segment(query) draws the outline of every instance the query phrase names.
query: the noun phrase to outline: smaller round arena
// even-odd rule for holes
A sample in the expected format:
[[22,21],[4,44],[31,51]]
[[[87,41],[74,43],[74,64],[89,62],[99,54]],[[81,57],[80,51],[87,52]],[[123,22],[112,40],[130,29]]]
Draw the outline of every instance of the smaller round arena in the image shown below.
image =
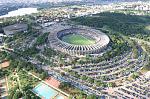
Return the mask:
[[100,31],[98,30],[93,29],[88,27],[82,26],[78,26],[74,27],[70,26],[59,26],[56,28],[57,26],[55,26],[51,33],[50,32],[49,39],[50,47],[55,49],[56,50],[69,54],[73,56],[76,56],[90,54],[97,54],[104,50],[107,46],[110,40],[108,36]]

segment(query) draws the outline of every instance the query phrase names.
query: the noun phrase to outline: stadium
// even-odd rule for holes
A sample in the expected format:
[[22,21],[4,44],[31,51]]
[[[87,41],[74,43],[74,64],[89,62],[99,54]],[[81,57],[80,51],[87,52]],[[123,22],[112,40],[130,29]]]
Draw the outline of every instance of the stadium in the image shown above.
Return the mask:
[[76,56],[90,54],[97,54],[103,51],[107,46],[110,40],[108,36],[100,31],[98,30],[93,29],[88,27],[82,26],[72,26],[56,25],[58,26],[53,26],[52,31],[49,36],[49,41],[50,47],[56,50],[69,54],[73,56]]

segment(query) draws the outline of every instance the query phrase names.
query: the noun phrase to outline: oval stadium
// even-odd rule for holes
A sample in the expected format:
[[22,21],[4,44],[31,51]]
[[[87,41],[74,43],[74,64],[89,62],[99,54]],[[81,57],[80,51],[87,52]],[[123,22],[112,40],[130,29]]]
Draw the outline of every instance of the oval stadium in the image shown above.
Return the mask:
[[93,29],[88,27],[82,26],[66,26],[58,25],[60,26],[55,26],[52,28],[52,32],[50,33],[49,38],[50,47],[55,49],[56,50],[69,54],[73,56],[76,56],[90,54],[97,54],[103,51],[107,46],[110,40],[108,36],[100,31],[98,30]]

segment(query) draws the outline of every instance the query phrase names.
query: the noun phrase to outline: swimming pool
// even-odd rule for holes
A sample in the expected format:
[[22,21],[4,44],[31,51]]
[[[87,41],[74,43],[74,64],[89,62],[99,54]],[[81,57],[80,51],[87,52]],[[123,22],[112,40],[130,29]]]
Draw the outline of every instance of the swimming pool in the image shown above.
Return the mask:
[[[54,90],[54,89],[43,83],[40,83],[40,84],[36,86],[33,90],[33,91],[41,97],[43,98],[44,96],[44,99],[51,99],[55,97],[58,93],[58,92]],[[64,99],[62,98],[57,98],[60,99]]]
[[65,99],[63,96],[59,95],[55,98],[58,99]]

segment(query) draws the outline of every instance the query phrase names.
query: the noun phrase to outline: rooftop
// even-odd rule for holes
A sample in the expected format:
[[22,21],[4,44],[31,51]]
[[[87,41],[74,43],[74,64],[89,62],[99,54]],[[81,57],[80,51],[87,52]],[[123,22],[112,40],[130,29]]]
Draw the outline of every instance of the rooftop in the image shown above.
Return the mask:
[[5,61],[1,63],[0,64],[0,68],[5,68],[9,66],[10,62],[9,61]]
[[12,24],[14,25],[10,25],[3,28],[5,30],[16,30],[20,29],[27,28],[27,24]]
[[47,77],[49,78],[45,79],[45,83],[46,82],[50,85],[56,88],[58,88],[60,84],[60,82],[54,78],[52,77]]

